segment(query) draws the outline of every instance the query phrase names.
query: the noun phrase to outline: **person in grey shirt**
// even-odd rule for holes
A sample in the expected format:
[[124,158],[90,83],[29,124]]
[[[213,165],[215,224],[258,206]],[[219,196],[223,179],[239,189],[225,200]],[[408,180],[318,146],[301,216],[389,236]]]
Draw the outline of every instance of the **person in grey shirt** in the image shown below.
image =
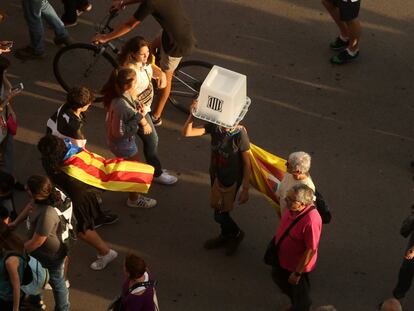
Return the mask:
[[59,217],[53,206],[57,206],[58,204],[62,204],[61,196],[53,186],[49,178],[45,176],[33,175],[28,180],[27,185],[28,191],[32,199],[33,199],[27,220],[27,225],[30,238],[24,245],[26,251],[40,262],[49,272],[50,278],[49,282],[52,288],[55,301],[55,311],[66,311],[70,310],[69,297],[69,292],[66,286],[63,272],[64,268],[64,262],[66,255],[66,249],[60,238],[61,229],[62,230]]

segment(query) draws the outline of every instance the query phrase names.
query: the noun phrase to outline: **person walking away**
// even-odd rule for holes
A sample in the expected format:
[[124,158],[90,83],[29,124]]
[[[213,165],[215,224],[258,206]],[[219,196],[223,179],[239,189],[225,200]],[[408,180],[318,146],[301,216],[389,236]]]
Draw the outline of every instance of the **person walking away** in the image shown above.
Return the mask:
[[[95,221],[102,213],[100,205],[100,198],[96,194],[96,188],[86,184],[64,173],[62,169],[64,158],[68,151],[68,148],[63,140],[53,135],[47,135],[40,139],[37,147],[41,154],[42,165],[46,173],[56,186],[67,194],[73,203],[73,211],[77,221],[77,236],[86,243],[96,249],[98,253],[98,258],[89,266],[94,270],[102,270],[118,256],[117,252],[109,247],[109,245],[103,240],[95,229]],[[23,210],[15,221],[19,220],[21,213],[24,218]]]
[[[211,154],[210,171],[211,191],[210,202],[211,206],[214,210],[214,218],[221,228],[220,236],[206,241],[204,245],[205,249],[213,249],[226,246],[226,255],[233,255],[236,251],[245,234],[231,217],[230,214],[234,207],[234,201],[240,187],[239,204],[243,204],[247,202],[249,197],[249,182],[251,171],[251,167],[249,155],[250,144],[246,129],[242,126],[238,125],[232,128],[226,128],[210,123],[200,127],[193,127],[193,117],[191,111],[181,133],[186,137],[197,136],[201,136],[207,134],[211,135]],[[195,109],[196,101],[192,104],[192,109]]]
[[26,223],[30,238],[24,245],[26,251],[39,261],[49,272],[50,278],[49,282],[53,290],[56,311],[65,311],[70,310],[69,295],[69,291],[65,283],[64,274],[64,261],[67,254],[65,246],[60,238],[60,234],[62,230],[60,219],[54,208],[58,204],[62,204],[60,193],[55,190],[50,180],[46,176],[32,175],[27,182],[28,192],[34,202],[31,205]]
[[414,205],[410,208],[412,209],[411,213],[403,222],[400,230],[400,234],[405,238],[409,237],[409,239],[405,254],[399,271],[397,283],[393,291],[393,297],[399,300],[403,299],[410,288],[411,287],[414,275]]
[[[279,262],[273,268],[272,274],[274,282],[278,285],[282,292],[290,298],[292,311],[309,311],[312,303],[309,293],[310,291],[310,283],[309,276],[310,272],[314,270],[317,259],[319,242],[322,228],[322,221],[320,216],[313,204],[313,198],[314,194],[311,188],[304,184],[299,184],[290,189],[285,197],[287,209],[283,212],[275,238],[275,242],[278,246],[278,256]],[[290,231],[285,235],[286,231],[298,217],[302,217],[290,229]],[[283,240],[280,239],[284,236]]]
[[311,188],[315,193],[315,186],[309,173],[310,168],[311,164],[311,157],[308,153],[301,151],[297,152],[294,152],[290,154],[286,163],[287,169],[286,173],[283,178],[277,189],[275,194],[276,198],[279,202],[280,208],[280,216],[287,207],[287,204],[285,199],[288,192],[294,185],[301,184],[305,184]]
[[158,100],[152,113],[153,122],[155,126],[160,126],[162,123],[161,115],[168,99],[171,89],[173,73],[178,66],[183,56],[189,55],[194,47],[195,41],[191,24],[184,10],[181,0],[163,0],[159,1],[155,0],[113,0],[111,10],[118,10],[124,6],[136,3],[140,4],[138,8],[133,15],[128,20],[117,27],[113,32],[106,34],[98,34],[93,37],[92,41],[98,43],[105,43],[128,33],[141,24],[144,19],[151,14],[162,27],[162,34],[154,40],[151,47],[153,51],[157,48],[160,48],[160,67],[165,72],[167,80],[167,86],[160,90]]
[[156,306],[156,296],[154,297],[155,293],[154,282],[151,275],[148,271],[145,261],[140,257],[130,253],[125,257],[124,266],[124,270],[127,276],[127,278],[122,287],[121,303],[125,311],[155,311],[159,309]]
[[335,51],[339,51],[340,53],[330,59],[331,63],[341,65],[349,62],[355,59],[359,56],[359,44],[361,33],[361,27],[359,17],[360,6],[361,0],[322,0],[323,5],[329,13],[339,29],[339,36],[330,44],[330,48]]
[[[151,127],[148,122],[141,113],[137,111],[135,101],[137,93],[136,90],[136,74],[134,70],[130,68],[121,68],[115,71],[115,90],[118,95],[111,100],[109,107],[107,107],[106,122],[107,139],[110,150],[118,157],[139,161],[138,149],[135,138],[140,123],[145,134],[151,131]],[[149,198],[137,193],[131,192],[125,205],[130,207],[145,208],[151,208],[156,206],[156,200]]]
[[53,7],[48,0],[22,0],[24,16],[27,26],[30,38],[30,43],[28,46],[15,50],[15,56],[21,60],[36,59],[44,58],[43,57],[45,53],[44,38],[44,28],[42,20],[43,19],[47,22],[50,27],[53,28],[55,35],[54,42],[56,46],[66,45],[70,45],[72,42],[66,29],[65,28],[63,23],[57,15]]

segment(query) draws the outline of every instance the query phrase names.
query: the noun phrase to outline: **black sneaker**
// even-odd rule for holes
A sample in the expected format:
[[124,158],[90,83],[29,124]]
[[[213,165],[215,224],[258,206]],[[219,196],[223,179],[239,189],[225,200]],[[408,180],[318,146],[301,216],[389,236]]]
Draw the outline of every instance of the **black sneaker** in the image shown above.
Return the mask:
[[228,239],[228,241],[226,245],[226,254],[227,256],[231,256],[234,255],[237,250],[239,245],[244,238],[245,234],[244,232],[240,230],[239,234],[236,236]]
[[67,46],[70,45],[74,43],[72,39],[68,36],[67,37],[61,38],[54,38],[54,40],[53,40],[55,45],[59,46],[63,45]]
[[17,58],[22,60],[37,59],[42,59],[44,56],[44,52],[36,52],[32,47],[28,46],[26,46],[26,47],[15,50],[14,55]]
[[104,225],[107,225],[112,224],[118,221],[119,219],[119,217],[117,215],[113,214],[103,214],[99,216],[94,220],[94,229],[96,229]]
[[340,51],[346,48],[347,48],[348,44],[349,44],[349,40],[345,41],[343,41],[339,36],[334,40],[336,41],[331,42],[329,46],[330,48],[331,49],[335,51]]
[[157,118],[156,118],[151,114],[150,113],[152,121],[154,126],[157,127],[162,125],[162,121],[161,117]]
[[331,58],[330,61],[333,64],[341,65],[349,62],[354,60],[355,59],[359,56],[359,52],[358,50],[354,56],[353,56],[349,54],[347,50],[344,50],[337,55]]
[[228,238],[221,235],[218,236],[218,237],[207,240],[204,244],[204,248],[208,250],[220,248],[225,246],[228,240]]

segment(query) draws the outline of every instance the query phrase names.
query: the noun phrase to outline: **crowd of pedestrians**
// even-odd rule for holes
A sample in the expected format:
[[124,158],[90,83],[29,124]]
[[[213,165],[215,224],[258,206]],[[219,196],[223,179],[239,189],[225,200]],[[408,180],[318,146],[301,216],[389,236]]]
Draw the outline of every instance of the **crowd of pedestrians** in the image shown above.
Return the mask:
[[[6,74],[10,63],[6,58],[0,57],[0,297],[0,310],[18,311],[21,305],[27,304],[40,310],[45,308],[41,291],[49,283],[53,292],[56,311],[70,310],[69,285],[66,275],[71,250],[62,237],[64,223],[58,211],[66,202],[62,197],[63,193],[69,198],[76,221],[73,228],[79,238],[97,251],[97,259],[90,264],[92,270],[102,270],[119,255],[95,230],[100,226],[118,221],[118,216],[102,209],[102,194],[100,190],[65,173],[64,163],[75,151],[86,147],[87,139],[83,130],[88,109],[94,100],[94,94],[85,86],[75,87],[68,92],[66,100],[47,121],[46,134],[37,144],[45,174],[30,176],[25,187],[31,201],[18,213],[14,205],[13,192],[22,187],[13,176],[13,137],[16,133],[16,115],[12,108],[12,100],[21,90],[12,88]],[[145,161],[154,167],[154,182],[164,185],[174,185],[179,179],[163,168],[158,151],[159,139],[156,128],[162,124],[161,116],[171,90],[172,77],[183,56],[190,54],[195,43],[191,25],[180,0],[159,1],[153,0],[112,0],[111,10],[138,3],[138,8],[132,16],[110,33],[96,35],[91,40],[98,45],[127,34],[139,25],[147,16],[152,15],[162,27],[162,34],[151,43],[136,35],[124,43],[118,58],[119,67],[108,75],[108,81],[102,87],[106,112],[105,125],[108,149],[118,158],[139,161],[137,137],[142,141]],[[275,191],[276,200],[280,207],[278,215],[280,219],[276,233],[271,243],[276,255],[272,264],[272,278],[281,291],[290,299],[289,311],[311,311],[310,274],[315,269],[323,224],[316,200],[316,188],[310,175],[311,157],[307,152],[299,151],[290,154],[286,163],[286,173]],[[239,124],[229,129],[209,122],[203,126],[193,126],[193,116],[191,112],[182,129],[182,135],[186,137],[209,135],[211,139],[210,176],[210,203],[214,220],[220,227],[220,234],[203,242],[206,250],[224,248],[227,256],[233,256],[246,235],[231,215],[237,200],[239,205],[248,202],[251,171],[249,136],[245,127]],[[93,9],[90,0],[63,0],[64,11],[60,19],[48,0],[23,0],[23,11],[30,39],[30,45],[14,50],[14,55],[22,60],[43,58],[45,54],[43,18],[55,32],[54,44],[67,46],[73,42],[66,28],[76,26],[78,16]],[[122,287],[120,297],[113,302],[114,311],[119,306],[128,311],[148,311],[159,310],[153,276],[142,258],[131,253],[126,255],[124,262],[125,281]],[[360,0],[321,0],[339,29],[339,35],[330,45],[331,49],[340,53],[330,59],[332,63],[341,65],[358,58],[361,29],[359,20]],[[392,298],[380,303],[379,310],[402,310],[399,300],[403,299],[411,285],[414,274],[414,218],[412,213],[403,223],[401,234],[410,238]],[[136,192],[130,192],[126,201],[128,208],[154,208],[158,201]],[[13,230],[22,222],[26,223],[27,239],[23,242]],[[0,54],[11,52],[12,41],[0,41]],[[151,54],[157,47],[160,51],[160,68],[150,61]],[[335,310],[334,306],[323,306],[313,310]],[[198,103],[195,99],[191,108],[195,110]],[[6,14],[0,13],[0,23]]]

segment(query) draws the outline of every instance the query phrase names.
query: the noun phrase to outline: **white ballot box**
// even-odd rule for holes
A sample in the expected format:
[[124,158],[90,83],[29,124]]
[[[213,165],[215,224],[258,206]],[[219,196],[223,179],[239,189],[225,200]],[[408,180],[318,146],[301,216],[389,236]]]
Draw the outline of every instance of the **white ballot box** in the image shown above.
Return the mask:
[[225,127],[232,127],[242,120],[246,113],[250,104],[250,99],[246,96],[247,82],[247,76],[218,66],[213,66],[203,83],[200,89],[197,108],[193,113],[194,116],[203,120]]

